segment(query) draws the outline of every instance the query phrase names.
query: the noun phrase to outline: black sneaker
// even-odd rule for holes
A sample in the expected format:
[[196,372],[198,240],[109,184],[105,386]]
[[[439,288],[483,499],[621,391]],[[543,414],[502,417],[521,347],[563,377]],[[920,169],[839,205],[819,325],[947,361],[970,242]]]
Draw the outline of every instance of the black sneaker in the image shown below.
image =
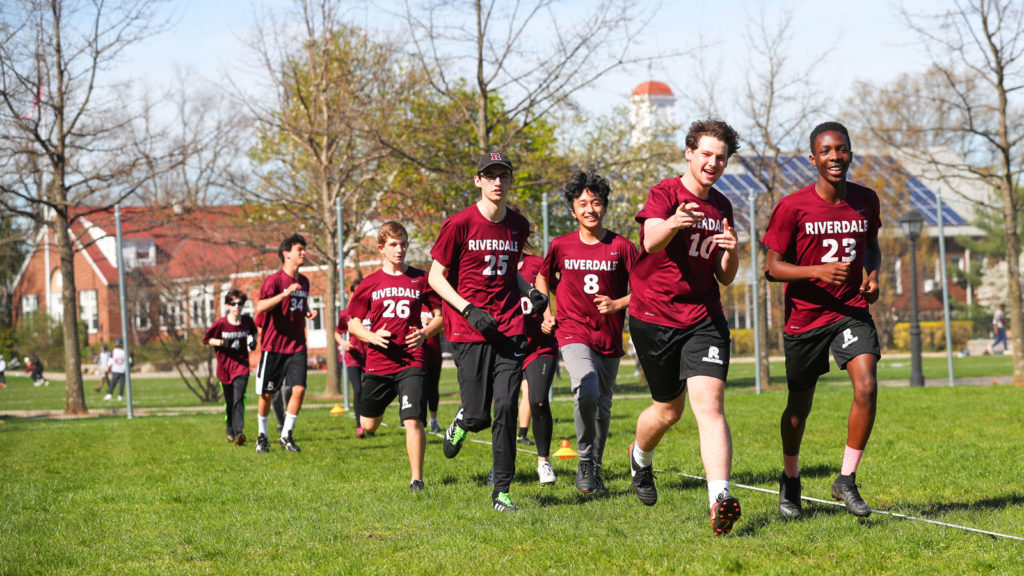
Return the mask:
[[853,515],[860,517],[869,517],[872,511],[859,494],[859,487],[855,482],[855,477],[856,473],[848,476],[841,475],[836,478],[831,487],[831,494],[834,499],[843,501],[848,512]]
[[632,457],[635,442],[630,444],[628,452],[633,489],[639,500],[644,504],[648,506],[652,506],[656,504],[658,496],[656,486],[654,481],[653,466],[641,467]]
[[504,492],[500,492],[492,496],[492,505],[495,510],[501,512],[516,512],[520,510],[520,508],[513,504],[508,493]]
[[524,436],[519,436],[517,440],[518,444],[526,446],[530,446],[534,445],[534,442],[529,439],[528,437]]
[[590,461],[580,461],[575,478],[575,485],[578,490],[583,493],[591,493],[596,490],[594,463]]
[[266,434],[260,433],[257,438],[257,446],[256,453],[269,453],[269,445],[268,440]]
[[246,443],[247,439],[244,433],[240,433],[235,439],[235,445],[239,447],[243,446]]
[[730,496],[725,496],[724,492],[718,495],[715,502],[710,508],[711,524],[715,535],[722,535],[730,533],[734,523],[740,518],[741,514],[740,504],[737,498]]
[[780,475],[779,482],[779,494],[778,509],[781,516],[787,519],[796,519],[802,516],[801,486],[799,477],[795,478],[789,478],[784,472]]
[[292,452],[301,452],[301,450],[294,442],[290,433],[287,437],[280,437],[279,442],[283,448],[287,451]]
[[421,480],[412,480],[409,486],[411,492],[416,493],[423,491],[425,488],[424,482]]
[[443,451],[445,456],[450,459],[455,457],[460,451],[467,432],[461,426],[463,411],[461,407],[446,430],[443,443]]

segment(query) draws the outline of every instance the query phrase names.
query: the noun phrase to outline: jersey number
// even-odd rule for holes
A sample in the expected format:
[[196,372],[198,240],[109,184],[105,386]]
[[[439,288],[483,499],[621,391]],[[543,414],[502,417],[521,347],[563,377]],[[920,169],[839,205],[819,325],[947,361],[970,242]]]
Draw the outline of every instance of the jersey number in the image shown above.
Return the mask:
[[382,303],[385,309],[381,317],[388,318],[394,318],[396,317],[404,319],[410,316],[409,300],[393,301],[395,300],[383,300]]
[[583,289],[584,293],[589,294],[597,294],[599,291],[598,276],[595,274],[588,274],[583,277],[584,282]]
[[822,262],[852,262],[856,256],[856,240],[852,238],[842,238],[842,245],[844,254],[841,258],[837,258],[836,255],[840,248],[839,243],[834,239],[823,239],[823,245],[828,251],[826,255],[822,257]]
[[288,312],[297,311],[303,311],[303,300],[299,298],[291,297],[289,301],[289,308]]
[[508,266],[508,255],[502,255],[498,256],[490,255],[486,255],[484,258],[486,265],[483,271],[483,275],[488,276],[498,275],[502,276],[506,274]]
[[689,253],[690,257],[695,257],[699,256],[705,259],[709,259],[714,245],[714,240],[713,236],[708,236],[701,242],[701,233],[695,233],[691,235],[691,243]]

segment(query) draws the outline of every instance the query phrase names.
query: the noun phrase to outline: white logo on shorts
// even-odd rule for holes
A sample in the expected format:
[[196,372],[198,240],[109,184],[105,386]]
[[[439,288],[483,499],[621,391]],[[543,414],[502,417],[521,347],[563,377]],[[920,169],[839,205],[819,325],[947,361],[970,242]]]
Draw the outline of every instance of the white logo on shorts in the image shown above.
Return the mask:
[[403,395],[402,398],[402,402],[401,409],[408,409],[412,408],[412,406],[409,400],[407,395]]
[[709,362],[721,365],[724,364],[720,357],[720,349],[715,346],[709,346],[707,356],[703,357],[701,361]]
[[842,345],[842,349],[846,349],[850,345],[858,341],[860,339],[852,334],[852,329],[845,329],[843,332],[844,341]]

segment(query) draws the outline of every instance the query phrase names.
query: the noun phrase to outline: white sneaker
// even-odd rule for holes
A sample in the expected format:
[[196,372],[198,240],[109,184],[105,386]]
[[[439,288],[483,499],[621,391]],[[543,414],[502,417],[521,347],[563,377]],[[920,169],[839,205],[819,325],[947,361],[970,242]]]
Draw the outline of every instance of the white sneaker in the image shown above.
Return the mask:
[[37,380],[33,382],[34,387],[40,387],[42,382]]
[[123,399],[123,398],[120,394],[117,398],[118,401],[122,401]]
[[552,485],[556,483],[556,476],[549,461],[542,461],[538,463],[537,470],[540,485]]
[[108,401],[112,399],[112,395],[107,393],[103,399],[104,401]]

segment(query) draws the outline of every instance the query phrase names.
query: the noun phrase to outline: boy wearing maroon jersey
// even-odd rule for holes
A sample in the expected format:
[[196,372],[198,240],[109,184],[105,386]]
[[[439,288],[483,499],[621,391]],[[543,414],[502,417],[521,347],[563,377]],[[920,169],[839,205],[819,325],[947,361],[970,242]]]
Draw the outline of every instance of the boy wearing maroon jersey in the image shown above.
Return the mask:
[[[544,310],[535,310],[530,299],[524,296],[521,300],[527,342],[523,367],[525,389],[524,393],[526,420],[520,413],[518,442],[522,444],[529,442],[525,435],[532,415],[535,442],[538,458],[537,472],[540,485],[553,485],[557,480],[549,458],[553,431],[553,419],[549,403],[549,396],[557,362],[558,344],[551,330],[545,332],[542,327]],[[543,291],[537,279],[545,258],[524,254],[520,264],[520,274],[526,282],[536,284],[539,290]],[[522,413],[524,404],[521,400],[519,407]]]
[[[338,347],[338,354],[343,357],[344,368],[353,391],[353,409],[357,434],[357,438],[362,439],[366,437],[366,432],[361,425],[359,400],[361,393],[361,386],[363,374],[365,351],[365,344],[356,338],[346,338],[350,318],[349,307],[339,311],[334,338]],[[354,292],[358,285],[358,281],[352,288]]]
[[[400,415],[406,435],[406,445],[411,471],[410,489],[414,492],[423,491],[422,467],[426,441],[424,427],[426,422],[427,404],[424,386],[425,370],[423,343],[441,330],[441,300],[430,288],[425,271],[408,266],[405,261],[409,243],[407,232],[401,224],[392,221],[383,224],[378,234],[378,248],[382,257],[382,268],[364,279],[350,301],[348,327],[350,334],[367,344],[360,401],[361,427],[369,433],[374,433],[381,423],[386,408],[397,396],[400,400]],[[435,316],[426,328],[421,326],[421,312],[425,306]]]
[[783,517],[796,518],[802,514],[798,456],[818,377],[829,371],[828,352],[830,348],[839,367],[848,371],[854,390],[854,398],[848,418],[848,435],[840,474],[832,484],[831,496],[844,502],[849,513],[865,518],[872,512],[861,496],[854,477],[874,424],[877,394],[876,368],[880,353],[877,334],[867,306],[879,298],[877,275],[881,259],[877,237],[880,224],[879,200],[874,190],[845,181],[853,156],[848,130],[836,121],[819,124],[810,134],[811,162],[819,172],[817,182],[779,200],[762,241],[767,248],[766,275],[769,280],[786,282],[784,340],[789,394],[780,425],[783,448],[784,470],[780,478],[779,512]]
[[203,343],[215,348],[217,360],[217,377],[221,383],[224,396],[226,412],[226,438],[237,446],[241,446],[247,441],[243,432],[244,424],[245,394],[250,373],[249,362],[249,352],[255,348],[257,329],[252,317],[240,313],[247,299],[245,293],[237,289],[231,289],[225,297],[224,303],[227,308],[227,314],[213,323],[205,333]]
[[[517,265],[530,231],[529,222],[517,212],[506,207],[507,195],[512,187],[513,169],[511,162],[503,152],[483,153],[478,162],[474,183],[482,193],[477,203],[445,220],[431,254],[434,260],[429,275],[430,286],[443,298],[444,333],[453,346],[462,405],[445,433],[443,448],[447,458],[454,458],[461,448],[467,432],[477,432],[491,426],[494,481],[491,504],[495,510],[513,512],[519,509],[511,501],[508,491],[515,469],[518,398],[525,345],[523,314],[519,311],[520,294],[526,294],[537,309],[546,307],[548,299],[522,279]],[[492,402],[494,411],[493,425],[491,419]]]
[[555,289],[556,313],[553,317],[549,308],[545,312],[544,331],[555,333],[565,366],[569,373],[575,401],[574,414],[579,460],[574,486],[581,492],[586,493],[605,490],[601,470],[610,421],[612,401],[620,359],[624,352],[622,345],[623,320],[631,298],[628,292],[629,274],[638,255],[636,247],[627,239],[602,227],[610,192],[609,183],[599,175],[576,172],[565,186],[564,195],[573,216],[579,224],[579,229],[553,240],[536,282],[538,290],[548,294],[549,287]]
[[261,347],[261,356],[256,376],[259,434],[257,440],[257,453],[269,452],[267,436],[267,420],[273,395],[287,382],[291,390],[279,443],[288,451],[301,452],[300,448],[293,442],[292,431],[301,407],[306,386],[306,319],[314,319],[317,313],[308,308],[309,279],[298,272],[306,257],[306,241],[301,235],[295,234],[283,240],[278,250],[283,267],[263,282],[255,308],[256,314],[264,314]]
[[712,527],[715,534],[727,534],[740,516],[740,502],[729,493],[732,457],[731,433],[724,413],[725,381],[728,373],[730,335],[720,298],[719,283],[727,285],[734,280],[738,266],[731,202],[713,187],[738,147],[738,135],[732,127],[717,118],[693,122],[685,139],[687,168],[680,177],[666,179],[654,186],[635,220],[641,224],[640,255],[631,273],[632,295],[629,310],[629,324],[638,359],[647,378],[654,402],[638,417],[635,440],[629,449],[633,490],[644,505],[653,505],[658,501],[652,466],[653,451],[665,433],[682,416],[687,391],[698,427],[701,455],[706,474]]

